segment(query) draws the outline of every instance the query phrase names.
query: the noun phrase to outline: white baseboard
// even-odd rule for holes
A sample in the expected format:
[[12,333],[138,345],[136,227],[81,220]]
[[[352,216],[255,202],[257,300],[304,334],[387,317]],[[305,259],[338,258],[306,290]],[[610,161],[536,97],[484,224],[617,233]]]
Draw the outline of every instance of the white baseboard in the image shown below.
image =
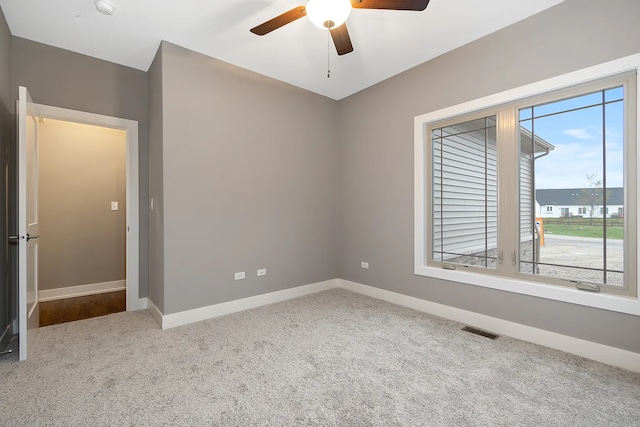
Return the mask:
[[338,278],[316,283],[283,290],[227,302],[181,312],[163,315],[149,299],[150,312],[162,329],[167,329],[237,312],[307,295],[323,291],[334,288],[338,286]]
[[162,327],[163,323],[163,315],[162,313],[153,302],[150,298],[147,298],[147,309],[153,318],[161,329],[165,329]]
[[337,278],[338,287],[437,316],[484,329],[493,332],[552,348],[583,357],[636,372],[640,372],[640,354],[625,350],[572,337],[476,313],[377,288]]
[[148,309],[148,298],[144,297],[146,298],[139,298],[138,301],[137,310],[141,310]]
[[126,280],[115,281],[98,283],[74,286],[62,288],[44,290],[40,290],[38,293],[39,302],[41,302],[62,299],[88,295],[125,290],[126,290]]

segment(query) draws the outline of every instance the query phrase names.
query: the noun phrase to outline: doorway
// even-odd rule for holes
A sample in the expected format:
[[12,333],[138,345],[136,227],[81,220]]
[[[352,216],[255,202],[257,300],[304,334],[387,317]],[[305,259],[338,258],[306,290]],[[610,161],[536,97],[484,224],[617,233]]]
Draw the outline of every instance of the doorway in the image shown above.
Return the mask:
[[38,120],[38,216],[39,226],[38,273],[40,326],[44,326],[126,311],[126,132],[122,130],[43,118]]
[[[75,137],[61,139],[71,149],[83,139],[77,135],[85,131],[94,132],[92,139],[102,141],[73,162],[58,152],[55,168],[73,167],[75,173],[63,173],[66,185],[60,186],[73,190],[67,194],[54,193],[47,195],[38,203],[58,211],[59,217],[75,217],[74,222],[64,218],[61,226],[50,228],[51,237],[47,243],[45,216],[45,230],[41,231],[45,251],[68,251],[62,258],[67,271],[60,269],[52,275],[50,265],[55,265],[60,256],[47,257],[47,253],[41,255],[46,264],[44,274],[38,280],[49,280],[39,285],[39,300],[44,301],[72,297],[81,297],[95,302],[110,292],[121,292],[126,290],[126,311],[132,311],[144,308],[144,300],[140,299],[138,279],[139,273],[138,128],[136,121],[37,104],[38,118],[41,126],[62,135],[66,132]],[[87,209],[85,202],[76,200],[81,197],[93,200],[93,205],[100,204],[100,211],[89,211],[79,214],[78,210]],[[88,180],[82,174],[96,168],[100,169],[99,173]],[[91,189],[101,185],[107,189],[94,197]],[[70,233],[80,240],[79,244],[71,243],[64,237]],[[105,231],[121,235],[107,242]],[[90,216],[102,218],[102,225],[97,225],[90,220]],[[112,147],[106,142],[109,138],[121,147]],[[90,164],[90,158],[100,158],[103,162]],[[52,132],[43,132],[46,139]],[[98,231],[95,227],[105,228]]]

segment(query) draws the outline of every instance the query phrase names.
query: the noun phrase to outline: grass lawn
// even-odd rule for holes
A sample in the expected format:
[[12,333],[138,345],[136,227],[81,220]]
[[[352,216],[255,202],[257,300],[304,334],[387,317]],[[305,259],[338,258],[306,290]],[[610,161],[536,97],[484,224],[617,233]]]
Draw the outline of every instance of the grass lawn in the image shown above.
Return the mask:
[[[551,234],[571,236],[584,237],[602,238],[604,226],[602,219],[594,218],[590,227],[588,218],[544,218],[544,228],[545,234]],[[623,239],[624,233],[623,222],[622,218],[606,219],[607,239]]]

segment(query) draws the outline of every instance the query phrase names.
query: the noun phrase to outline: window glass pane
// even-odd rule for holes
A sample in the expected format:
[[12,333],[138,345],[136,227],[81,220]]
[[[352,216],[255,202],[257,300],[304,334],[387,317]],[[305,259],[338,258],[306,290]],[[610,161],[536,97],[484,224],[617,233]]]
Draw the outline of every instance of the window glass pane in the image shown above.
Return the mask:
[[444,127],[432,131],[432,218],[432,260],[496,269],[497,236],[497,177],[496,116],[487,117]]
[[618,101],[622,100],[624,95],[624,91],[623,87],[617,87],[619,88],[614,88],[606,90],[605,93],[605,101],[608,102],[614,101]]
[[519,272],[533,274],[568,280],[615,286],[623,286],[624,187],[623,152],[623,101],[604,104],[605,94],[620,95],[618,88],[594,93],[534,107],[535,118],[526,121],[529,126],[520,128],[520,255]]
[[[605,136],[606,178],[607,190],[604,194],[606,201],[606,244],[607,284],[620,286],[624,285],[623,277],[624,263],[624,193],[623,189],[624,175],[623,167],[624,155],[624,137],[623,133],[624,125],[624,105],[622,101],[616,101],[605,105]],[[606,92],[613,91],[622,97],[622,88],[618,88]]]
[[540,117],[561,112],[565,112],[574,109],[582,108],[602,103],[602,92],[597,92],[568,99],[545,104],[538,105],[533,107],[534,114],[534,118]]
[[532,118],[533,112],[533,108],[522,108],[524,109],[520,109],[519,114],[520,117],[519,118],[521,122]]
[[521,120],[520,123],[520,129],[523,130],[529,131],[529,134],[532,130],[533,120]]

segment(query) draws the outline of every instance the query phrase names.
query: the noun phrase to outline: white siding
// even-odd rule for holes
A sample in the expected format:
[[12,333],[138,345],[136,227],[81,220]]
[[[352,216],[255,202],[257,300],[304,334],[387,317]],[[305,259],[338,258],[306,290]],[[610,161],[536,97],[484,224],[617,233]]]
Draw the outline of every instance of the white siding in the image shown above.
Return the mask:
[[[497,243],[497,158],[495,136],[495,121],[491,121],[487,129],[475,127],[470,132],[471,127],[469,122],[443,129],[444,139],[437,137],[433,139],[433,234],[434,260],[449,260],[458,256],[482,253],[486,250],[496,249]],[[477,126],[478,121],[472,123]]]
[[532,241],[533,231],[534,212],[533,193],[533,186],[534,182],[533,177],[533,172],[532,161],[529,157],[530,155],[523,153],[520,157],[520,236],[521,242]]

